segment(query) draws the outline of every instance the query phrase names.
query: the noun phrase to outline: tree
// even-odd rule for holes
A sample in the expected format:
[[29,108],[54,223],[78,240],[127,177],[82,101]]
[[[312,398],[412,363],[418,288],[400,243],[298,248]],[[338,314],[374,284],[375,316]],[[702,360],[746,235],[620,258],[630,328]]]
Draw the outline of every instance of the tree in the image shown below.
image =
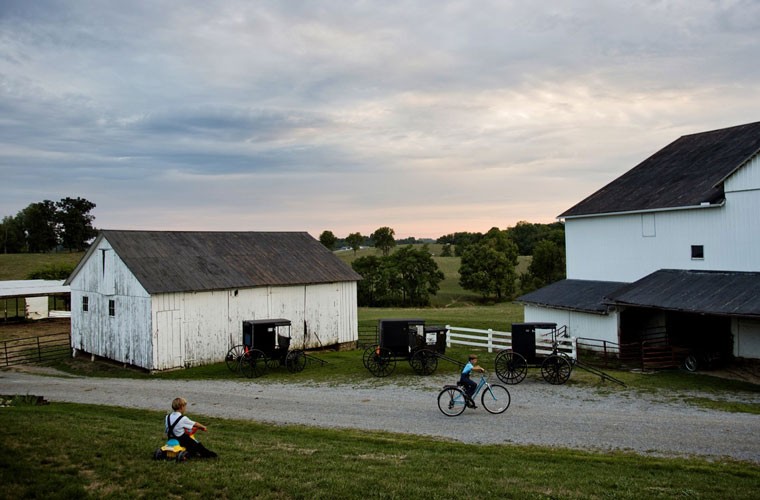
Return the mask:
[[565,278],[565,257],[563,249],[558,246],[554,241],[548,240],[542,240],[535,245],[532,259],[527,272],[520,277],[522,292],[526,293],[555,282]]
[[547,239],[555,242],[560,246],[564,247],[564,224],[560,222],[549,224],[531,223],[524,221],[520,221],[514,227],[507,229],[508,236],[518,245],[519,255],[532,255],[535,245],[540,241]]
[[396,244],[394,237],[396,232],[388,226],[379,228],[371,234],[370,239],[372,239],[376,248],[382,251],[383,256],[388,256],[389,252]]
[[497,300],[510,299],[514,295],[516,274],[515,269],[518,254],[517,247],[507,236],[505,232],[493,227],[478,243],[470,244],[462,256],[459,273],[460,277],[459,283],[463,288],[480,293],[485,299],[493,295]]
[[363,279],[357,283],[357,297],[358,305],[363,306],[375,306],[388,305],[387,302],[391,297],[389,278],[385,264],[381,257],[371,255],[358,258],[352,262],[351,266],[355,271],[361,275]]
[[57,216],[55,203],[49,200],[37,203],[32,203],[19,213],[19,216],[25,236],[26,244],[26,250],[31,253],[42,252],[46,252],[54,249],[58,243],[56,223]]
[[452,257],[453,254],[451,249],[452,245],[449,243],[445,243],[442,248],[441,257]]
[[57,212],[56,217],[59,226],[60,241],[63,247],[73,251],[80,251],[86,249],[90,241],[97,236],[97,232],[92,224],[94,217],[90,213],[97,205],[83,198],[78,197],[74,198],[67,197],[56,203]]
[[23,252],[25,245],[25,236],[20,218],[18,217],[5,216],[0,224],[0,237],[3,238],[2,253],[18,253]]
[[402,296],[402,303],[414,306],[424,306],[429,305],[431,295],[436,295],[445,276],[432,257],[428,247],[426,243],[420,248],[416,249],[410,245],[400,249],[388,258],[397,279],[398,287]]
[[319,237],[319,241],[327,248],[332,251],[335,247],[337,241],[337,237],[333,233],[332,231],[326,230],[321,233]]
[[364,240],[364,236],[362,236],[359,232],[355,232],[348,235],[346,239],[347,244],[351,247],[355,255],[357,251],[361,248],[361,244],[362,244]]

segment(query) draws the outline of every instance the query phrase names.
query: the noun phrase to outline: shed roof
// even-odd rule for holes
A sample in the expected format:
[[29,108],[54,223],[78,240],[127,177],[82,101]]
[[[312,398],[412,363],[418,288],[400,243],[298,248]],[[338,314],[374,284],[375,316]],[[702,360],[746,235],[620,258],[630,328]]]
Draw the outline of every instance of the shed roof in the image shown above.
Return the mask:
[[760,121],[723,129],[683,136],[654,154],[635,167],[558,216],[561,217],[575,217],[611,213],[663,209],[695,206],[705,203],[720,203],[724,198],[723,181],[760,152]]
[[61,295],[70,294],[70,286],[64,286],[64,280],[43,280],[22,280],[0,281],[0,298],[31,297]]
[[148,293],[218,290],[270,286],[302,285],[360,280],[362,277],[306,232],[214,232],[102,230],[66,283],[70,283],[102,239],[106,240]]
[[760,273],[752,272],[673,270],[667,269],[657,271],[633,283],[622,287],[608,296],[609,302],[619,305],[643,307],[706,314],[749,317],[760,317]]
[[606,303],[606,296],[627,284],[622,282],[565,279],[554,283],[533,292],[518,297],[517,301],[528,304],[553,308],[573,310],[599,314],[607,313],[609,307]]

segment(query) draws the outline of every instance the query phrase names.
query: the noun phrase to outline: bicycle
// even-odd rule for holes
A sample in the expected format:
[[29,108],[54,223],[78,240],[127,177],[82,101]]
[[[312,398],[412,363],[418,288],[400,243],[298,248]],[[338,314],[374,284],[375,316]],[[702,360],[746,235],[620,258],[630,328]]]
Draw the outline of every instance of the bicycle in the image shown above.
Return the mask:
[[499,414],[505,412],[508,408],[511,402],[511,397],[509,391],[503,386],[496,384],[492,385],[488,383],[487,374],[483,372],[477,386],[472,398],[468,397],[462,387],[461,381],[454,385],[445,385],[443,389],[438,396],[438,407],[443,414],[450,417],[457,416],[463,413],[469,402],[474,405],[475,398],[482,391],[480,400],[483,407],[491,414]]

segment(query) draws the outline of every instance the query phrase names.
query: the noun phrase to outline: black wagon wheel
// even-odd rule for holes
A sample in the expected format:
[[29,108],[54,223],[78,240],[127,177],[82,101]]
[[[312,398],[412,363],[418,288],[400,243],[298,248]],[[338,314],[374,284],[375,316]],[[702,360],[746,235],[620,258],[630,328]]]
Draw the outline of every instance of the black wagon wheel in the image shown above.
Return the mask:
[[437,399],[439,410],[445,415],[450,417],[457,416],[464,412],[467,403],[465,394],[458,388],[454,386],[446,386],[439,394]]
[[267,371],[268,358],[263,351],[256,349],[252,349],[248,351],[241,357],[240,362],[241,371],[247,378],[256,378],[264,375]]
[[233,372],[240,372],[240,358],[244,355],[245,351],[245,346],[241,344],[233,347],[229,350],[225,357],[225,362],[229,370]]
[[287,353],[285,361],[286,367],[291,373],[297,373],[302,371],[305,367],[307,361],[305,353],[303,350],[292,350]]
[[555,385],[560,385],[565,383],[569,379],[572,368],[570,361],[564,356],[556,354],[554,354],[547,357],[541,364],[541,372],[544,379],[549,383]]
[[514,385],[523,381],[527,374],[527,361],[522,355],[511,350],[505,350],[497,354],[495,361],[495,369],[498,379],[507,384]]
[[380,346],[375,344],[376,345],[371,345],[366,348],[363,353],[362,361],[365,368],[369,369],[368,365],[370,356],[374,355],[377,350]]
[[420,349],[413,353],[409,361],[410,365],[417,374],[422,375],[430,375],[436,371],[438,364],[438,357],[434,351],[427,349]]
[[391,374],[395,369],[396,365],[396,361],[393,357],[392,353],[389,349],[378,346],[368,358],[367,361],[367,368],[375,377],[385,377]]

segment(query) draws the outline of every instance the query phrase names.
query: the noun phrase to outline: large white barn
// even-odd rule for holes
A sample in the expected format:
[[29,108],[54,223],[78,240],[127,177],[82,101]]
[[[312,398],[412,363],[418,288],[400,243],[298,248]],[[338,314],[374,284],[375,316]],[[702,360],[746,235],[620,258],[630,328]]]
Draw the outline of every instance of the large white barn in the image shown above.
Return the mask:
[[306,232],[180,232],[103,230],[65,283],[70,286],[72,303],[71,336],[74,351],[103,357],[150,370],[162,370],[222,362],[230,347],[242,343],[242,321],[285,318],[291,321],[292,348],[307,348],[332,346],[355,342],[358,334],[356,283],[361,277]]
[[525,321],[548,321],[566,325],[571,336],[619,345],[638,342],[650,335],[666,336],[672,345],[722,351],[740,358],[760,358],[760,122],[681,137],[559,216],[565,220],[567,279],[518,298],[525,306]]

